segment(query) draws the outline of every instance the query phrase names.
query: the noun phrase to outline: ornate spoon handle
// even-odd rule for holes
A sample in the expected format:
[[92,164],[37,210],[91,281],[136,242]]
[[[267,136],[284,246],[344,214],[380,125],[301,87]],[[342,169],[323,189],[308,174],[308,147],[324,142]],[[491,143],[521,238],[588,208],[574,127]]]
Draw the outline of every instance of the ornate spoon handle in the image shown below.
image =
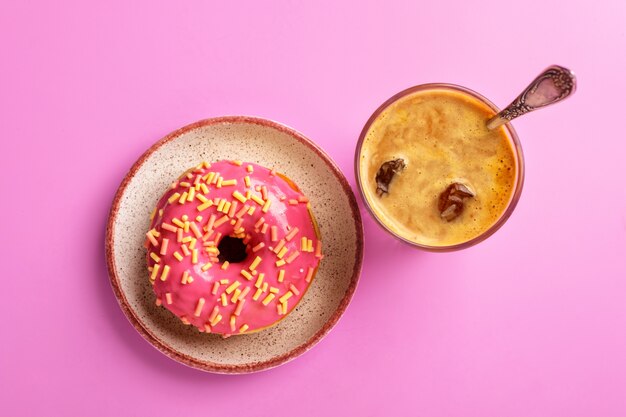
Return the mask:
[[568,69],[557,65],[554,65],[547,68],[508,106],[487,122],[488,129],[494,129],[520,116],[538,109],[560,101],[572,94],[576,88],[576,79],[574,73]]

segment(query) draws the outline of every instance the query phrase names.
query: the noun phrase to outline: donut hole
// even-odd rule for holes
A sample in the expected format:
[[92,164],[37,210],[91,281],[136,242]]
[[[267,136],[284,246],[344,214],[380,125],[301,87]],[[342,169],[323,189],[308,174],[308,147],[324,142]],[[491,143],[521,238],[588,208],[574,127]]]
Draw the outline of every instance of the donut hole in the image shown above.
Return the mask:
[[246,250],[246,246],[243,242],[243,239],[229,236],[224,236],[220,241],[218,245],[219,254],[218,258],[221,263],[227,261],[230,263],[238,263],[242,262],[246,259],[247,255]]

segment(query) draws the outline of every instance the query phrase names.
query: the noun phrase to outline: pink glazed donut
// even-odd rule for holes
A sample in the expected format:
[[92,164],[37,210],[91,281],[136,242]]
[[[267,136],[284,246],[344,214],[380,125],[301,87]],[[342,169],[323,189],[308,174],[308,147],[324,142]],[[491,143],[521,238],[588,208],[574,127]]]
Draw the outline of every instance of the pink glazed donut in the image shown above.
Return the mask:
[[192,324],[202,332],[211,332],[227,336],[258,331],[274,325],[292,311],[305,293],[313,279],[322,256],[319,231],[308,200],[293,182],[283,175],[258,165],[239,161],[221,161],[211,164],[204,162],[184,173],[178,181],[174,182],[158,203],[152,215],[150,229],[146,234],[147,259],[150,281],[156,295],[156,304],[164,306],[187,324]]

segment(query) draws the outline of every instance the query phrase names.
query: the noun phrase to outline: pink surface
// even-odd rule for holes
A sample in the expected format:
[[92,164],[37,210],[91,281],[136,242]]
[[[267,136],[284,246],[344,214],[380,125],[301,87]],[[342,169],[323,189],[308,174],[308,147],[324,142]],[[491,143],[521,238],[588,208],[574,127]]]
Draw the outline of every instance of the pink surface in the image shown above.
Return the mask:
[[[484,416],[624,416],[626,412],[626,195],[622,106],[626,90],[626,4],[623,0],[556,2],[451,1],[374,3],[370,2],[277,2],[187,2],[4,2],[0,16],[0,81],[1,169],[2,337],[0,345],[0,415],[279,415],[286,409],[299,416],[339,415]],[[566,102],[515,121],[528,161],[525,189],[517,209],[507,224],[489,240],[469,250],[450,254],[423,253],[394,241],[365,216],[366,261],[354,301],[334,331],[308,354],[282,367],[263,373],[238,377],[206,374],[175,363],[148,345],[125,319],[112,294],[105,269],[103,243],[105,221],[112,197],[125,172],[145,149],[168,132],[197,119],[226,114],[250,114],[273,118],[299,129],[318,143],[335,159],[354,186],[352,163],[354,143],[369,114],[386,98],[405,87],[426,82],[452,82],[472,88],[504,106],[540,71],[553,62],[573,68],[579,77],[579,92]]]

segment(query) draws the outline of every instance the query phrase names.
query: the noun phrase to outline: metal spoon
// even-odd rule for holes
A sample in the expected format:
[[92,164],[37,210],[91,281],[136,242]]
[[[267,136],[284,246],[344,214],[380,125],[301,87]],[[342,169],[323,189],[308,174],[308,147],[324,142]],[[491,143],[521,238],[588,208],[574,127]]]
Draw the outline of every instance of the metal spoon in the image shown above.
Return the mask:
[[563,100],[574,92],[576,88],[576,79],[574,73],[570,70],[560,66],[554,65],[549,67],[540,74],[512,103],[487,122],[487,129],[494,129],[522,115]]

